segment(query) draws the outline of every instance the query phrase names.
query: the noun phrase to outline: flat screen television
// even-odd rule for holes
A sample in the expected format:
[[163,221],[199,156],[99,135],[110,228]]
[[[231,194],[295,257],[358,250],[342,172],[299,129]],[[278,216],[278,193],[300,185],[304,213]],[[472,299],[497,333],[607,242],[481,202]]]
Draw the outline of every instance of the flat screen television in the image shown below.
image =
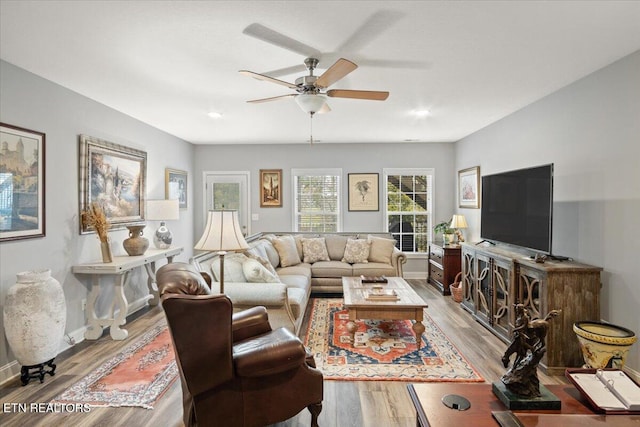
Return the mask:
[[483,176],[482,183],[481,239],[493,242],[500,242],[525,248],[547,254],[551,254],[552,234],[553,176],[553,164],[540,166]]

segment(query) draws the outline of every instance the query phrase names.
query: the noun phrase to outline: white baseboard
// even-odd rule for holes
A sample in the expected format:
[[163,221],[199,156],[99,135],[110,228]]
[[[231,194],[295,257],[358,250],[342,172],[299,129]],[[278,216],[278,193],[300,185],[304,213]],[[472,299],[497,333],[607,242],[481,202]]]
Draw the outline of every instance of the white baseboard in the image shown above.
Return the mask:
[[[84,334],[87,329],[87,325],[65,334],[58,353],[62,352],[85,340]],[[0,368],[0,386],[20,375],[21,365],[15,360]],[[147,306],[147,302],[152,296],[146,296],[129,304],[127,316],[128,316],[142,309]]]

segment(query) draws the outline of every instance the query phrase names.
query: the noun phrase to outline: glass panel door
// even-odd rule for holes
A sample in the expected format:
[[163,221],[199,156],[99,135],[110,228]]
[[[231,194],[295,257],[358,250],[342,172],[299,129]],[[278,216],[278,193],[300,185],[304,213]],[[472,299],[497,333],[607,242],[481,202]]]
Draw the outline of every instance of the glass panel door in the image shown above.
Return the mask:
[[206,210],[237,210],[239,221],[245,236],[250,234],[250,207],[248,190],[249,188],[249,172],[206,172]]

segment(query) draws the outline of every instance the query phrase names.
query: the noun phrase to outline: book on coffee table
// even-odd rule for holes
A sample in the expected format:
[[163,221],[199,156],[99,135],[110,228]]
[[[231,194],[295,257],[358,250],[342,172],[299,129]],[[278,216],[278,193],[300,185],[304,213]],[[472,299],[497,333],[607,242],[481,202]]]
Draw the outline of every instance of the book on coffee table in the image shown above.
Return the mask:
[[360,276],[362,283],[388,283],[387,277],[383,276],[366,276],[362,275]]
[[395,290],[391,289],[379,289],[375,288],[367,291],[365,299],[372,301],[395,301],[399,299],[399,298]]

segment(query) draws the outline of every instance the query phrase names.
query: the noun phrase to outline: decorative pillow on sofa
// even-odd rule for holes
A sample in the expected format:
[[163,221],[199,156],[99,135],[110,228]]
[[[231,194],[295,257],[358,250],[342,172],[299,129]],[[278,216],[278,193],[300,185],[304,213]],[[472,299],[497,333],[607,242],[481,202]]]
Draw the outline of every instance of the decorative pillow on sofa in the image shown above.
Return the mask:
[[303,262],[308,263],[314,263],[318,261],[330,261],[326,245],[325,238],[321,237],[322,238],[305,238],[301,240],[303,249]]
[[296,265],[301,263],[301,260],[297,250],[296,243],[292,235],[284,235],[273,239],[272,243],[276,249],[280,258],[280,266],[285,267]]
[[244,262],[242,266],[245,277],[248,282],[269,283],[276,283],[281,281],[273,274],[263,265],[259,261],[255,259],[249,258]]
[[369,235],[368,240],[371,244],[368,260],[371,262],[376,262],[380,263],[391,264],[391,259],[392,255],[395,245],[396,241],[392,239],[383,238]]
[[[231,253],[224,256],[224,282],[247,282],[243,271],[243,264],[248,259],[244,254],[238,253]],[[220,282],[220,263],[219,259],[214,259],[211,264],[211,269],[216,281]]]
[[370,241],[363,239],[348,239],[346,245],[344,255],[342,262],[351,263],[349,264],[358,263],[368,263],[368,259],[370,250]]
[[251,250],[248,250],[244,252],[244,253],[248,258],[256,260],[261,264],[272,274],[277,277],[278,277],[277,273],[271,262],[264,258],[251,252]]

